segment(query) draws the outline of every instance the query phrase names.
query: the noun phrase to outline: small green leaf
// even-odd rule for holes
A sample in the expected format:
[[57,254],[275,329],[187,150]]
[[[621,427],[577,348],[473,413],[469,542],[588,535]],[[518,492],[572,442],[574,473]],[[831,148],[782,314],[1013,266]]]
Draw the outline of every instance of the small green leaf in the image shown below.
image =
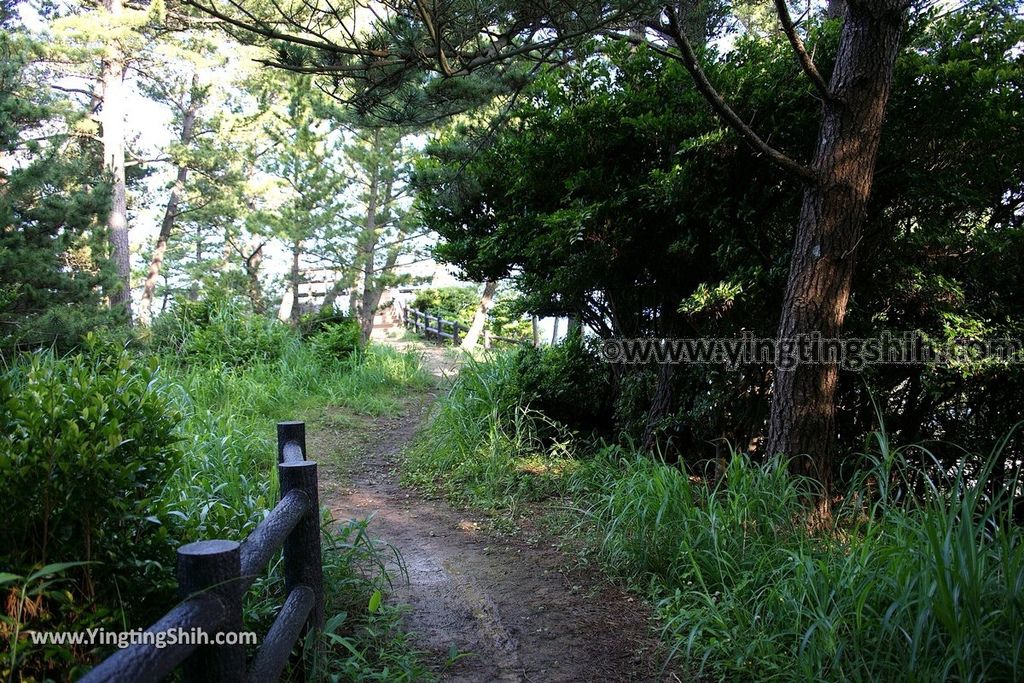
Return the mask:
[[369,601],[368,608],[369,613],[374,614],[379,610],[382,600],[382,594],[380,590],[376,590],[372,595]]

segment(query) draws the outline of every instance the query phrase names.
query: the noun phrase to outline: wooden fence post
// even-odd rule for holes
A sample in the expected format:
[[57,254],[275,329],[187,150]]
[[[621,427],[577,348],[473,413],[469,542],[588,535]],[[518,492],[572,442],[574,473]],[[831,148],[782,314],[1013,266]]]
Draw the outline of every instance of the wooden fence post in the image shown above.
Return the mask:
[[491,334],[488,329],[484,329],[483,334],[483,346],[485,350],[491,349]]
[[278,451],[278,463],[285,462],[285,446],[290,442],[295,442],[298,446],[301,452],[301,459],[306,460],[306,441],[305,426],[304,422],[298,421],[285,421],[277,423]]
[[324,602],[320,534],[320,512],[318,496],[317,465],[314,461],[282,462],[278,466],[281,498],[293,490],[301,490],[309,499],[311,505],[283,544],[285,583],[286,591],[290,592],[294,587],[305,585],[313,591],[314,602],[305,630],[322,628],[324,617]]
[[[212,594],[223,604],[226,616],[217,632],[231,632],[239,634],[243,631],[243,605],[244,587],[241,578],[240,546],[237,542],[225,540],[209,540],[191,543],[180,547],[177,552],[177,569],[180,598],[184,599],[198,593]],[[245,680],[246,656],[244,644],[226,645],[207,644],[199,647],[183,665],[183,680],[189,683],[241,683]],[[215,633],[209,633],[207,637],[214,638]]]
[[459,333],[460,325],[456,320],[453,325],[453,345],[459,345],[460,341],[459,337]]

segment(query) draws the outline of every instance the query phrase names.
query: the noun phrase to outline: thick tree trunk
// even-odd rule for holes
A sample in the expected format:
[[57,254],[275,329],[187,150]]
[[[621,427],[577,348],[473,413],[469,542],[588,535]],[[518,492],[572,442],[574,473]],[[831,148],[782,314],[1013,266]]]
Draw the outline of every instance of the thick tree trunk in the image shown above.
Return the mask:
[[[871,190],[875,165],[906,6],[898,0],[853,0],[847,2],[838,53],[829,88],[832,97],[824,102],[822,123],[812,168],[816,179],[805,188],[778,332],[779,340],[796,340],[817,333],[826,339],[840,333],[849,299],[857,247],[861,239],[865,209]],[[835,444],[835,393],[839,369],[834,365],[800,363],[793,370],[776,369],[766,451],[770,454],[783,453],[792,458],[794,472],[817,479],[829,493]]]
[[[118,288],[110,294],[111,308],[122,308],[131,322],[131,277],[130,248],[128,231],[125,159],[125,119],[124,58],[118,45],[111,40],[102,68],[103,103],[101,117],[104,163],[104,169],[110,176],[112,183],[111,207],[107,219],[107,224],[112,255],[118,277]],[[116,19],[122,14],[122,0],[104,0],[104,10]]]
[[[171,189],[154,252],[149,265],[139,309],[139,322],[144,325],[150,325],[152,304],[157,281],[159,277],[168,242],[171,235],[188,174],[188,167],[182,164],[177,166],[175,181]],[[179,140],[183,146],[190,143],[197,113],[198,101],[195,92],[198,80],[193,75],[192,91],[187,109],[183,112],[182,125]]]
[[482,297],[474,316],[473,320],[461,344],[461,348],[468,350],[476,346],[477,343],[486,323],[487,316],[493,304],[493,300],[497,285],[497,281],[486,281],[484,287]]

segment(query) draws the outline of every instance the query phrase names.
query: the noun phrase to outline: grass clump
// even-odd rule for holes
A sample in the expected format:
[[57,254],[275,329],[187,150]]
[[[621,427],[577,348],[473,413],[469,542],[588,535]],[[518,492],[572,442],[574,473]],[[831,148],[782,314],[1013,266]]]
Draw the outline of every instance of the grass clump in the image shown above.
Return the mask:
[[604,565],[654,597],[669,641],[703,675],[722,680],[1020,680],[1024,642],[1024,553],[1021,530],[1013,521],[1009,494],[987,494],[983,479],[962,464],[945,490],[933,485],[922,496],[896,501],[878,495],[878,482],[892,482],[893,463],[906,454],[875,458],[877,467],[862,479],[865,487],[851,492],[833,530],[811,531],[800,502],[809,484],[791,476],[783,459],[756,464],[743,455],[734,455],[723,477],[712,482],[688,477],[680,470],[640,455],[624,455],[613,448],[592,463],[573,482],[590,499],[590,512]]
[[506,353],[493,355],[484,361],[468,359],[445,397],[439,402],[432,420],[408,454],[404,475],[407,482],[444,494],[456,502],[496,511],[513,512],[521,502],[548,497],[557,490],[564,472],[576,463],[569,449],[571,440],[564,428],[522,402],[517,393],[515,355]]

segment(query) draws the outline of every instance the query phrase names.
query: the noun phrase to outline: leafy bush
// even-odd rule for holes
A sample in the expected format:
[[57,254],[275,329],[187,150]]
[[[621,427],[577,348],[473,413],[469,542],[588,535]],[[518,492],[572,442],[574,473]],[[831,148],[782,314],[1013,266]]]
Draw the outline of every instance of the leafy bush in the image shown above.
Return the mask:
[[525,303],[522,297],[513,291],[508,291],[497,294],[493,305],[488,314],[487,327],[496,335],[519,339],[529,339],[532,335],[532,323],[528,318],[524,318],[524,312],[523,307]]
[[[30,610],[6,611],[4,635],[13,639],[27,628],[53,630],[83,628],[117,618],[114,605],[140,612],[147,608],[145,598],[166,588],[166,570],[173,558],[166,528],[153,514],[156,499],[181,461],[174,428],[179,416],[154,362],[137,366],[125,352],[113,357],[99,355],[59,358],[50,352],[37,352],[21,359],[0,375],[0,495],[4,508],[4,522],[0,527],[0,566],[26,578],[20,583],[15,575],[4,577],[15,582],[8,606],[29,604]],[[69,668],[70,651],[62,647],[29,648],[11,642],[23,675],[49,675]],[[48,589],[60,575],[66,580],[58,591]],[[128,605],[122,602],[121,595],[136,596]],[[35,571],[41,564],[50,566],[46,572]]]
[[53,561],[83,560],[101,562],[107,571],[116,571],[140,550],[140,540],[154,530],[145,511],[180,461],[174,430],[179,415],[163,386],[155,361],[138,367],[126,353],[113,358],[90,358],[80,355],[65,359],[41,351],[14,365],[0,376],[0,427],[3,431],[3,450],[0,455],[0,498],[18,514],[9,515],[0,529],[0,544],[17,567]]
[[418,291],[416,296],[412,303],[412,308],[435,315],[439,315],[445,319],[458,322],[464,325],[470,324],[480,301],[480,295],[475,287],[445,287],[443,288],[429,288]]
[[575,333],[559,345],[538,348],[526,347],[518,350],[515,359],[515,382],[521,393],[523,401],[545,415],[570,427],[600,432],[608,430],[612,422],[613,389],[610,366],[600,360],[591,343]]
[[271,318],[253,312],[243,300],[213,296],[199,301],[182,300],[176,303],[170,312],[160,316],[155,320],[152,329],[154,347],[158,350],[170,352],[183,361],[218,365],[241,366],[279,358],[287,347],[297,342],[296,335],[291,328]]
[[310,341],[314,353],[321,362],[326,364],[346,359],[359,351],[361,343],[361,329],[358,320],[351,318],[345,318],[340,322],[328,323],[318,332],[311,337]]

